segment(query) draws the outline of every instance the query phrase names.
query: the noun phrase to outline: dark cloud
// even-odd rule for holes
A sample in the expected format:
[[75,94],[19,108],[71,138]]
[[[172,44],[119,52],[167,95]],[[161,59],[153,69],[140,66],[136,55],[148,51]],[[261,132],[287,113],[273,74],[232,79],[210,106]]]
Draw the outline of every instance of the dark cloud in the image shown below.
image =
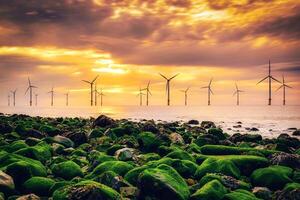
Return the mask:
[[220,10],[231,8],[235,8],[237,12],[242,11],[242,12],[256,8],[261,6],[260,2],[261,3],[266,3],[274,1],[275,0],[252,0],[244,1],[226,0],[207,0],[207,3],[211,9]]
[[292,66],[290,67],[282,68],[277,71],[285,72],[296,73],[298,73],[296,74],[300,73],[300,66]]
[[169,5],[179,7],[189,7],[191,4],[190,0],[166,0],[166,3]]

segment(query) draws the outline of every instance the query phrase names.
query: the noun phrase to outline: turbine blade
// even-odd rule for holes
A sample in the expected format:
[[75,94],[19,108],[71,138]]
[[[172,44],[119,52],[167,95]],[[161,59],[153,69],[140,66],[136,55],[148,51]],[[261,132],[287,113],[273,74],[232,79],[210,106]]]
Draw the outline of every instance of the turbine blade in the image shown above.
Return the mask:
[[279,83],[281,83],[281,82],[272,76],[271,75],[271,79],[273,79],[275,81]]
[[97,79],[99,76],[98,74],[93,80],[91,83],[94,83]]
[[207,88],[209,87],[207,86],[203,86],[205,87],[201,87],[202,89]]
[[238,86],[236,82],[235,84],[236,88],[236,90],[238,90]]
[[148,81],[147,87],[149,90],[150,82],[150,81]]
[[31,84],[31,82],[29,77],[28,76],[28,82],[30,86]]
[[161,77],[162,76],[164,79],[168,80],[163,74],[159,73]]
[[262,79],[262,80],[257,83],[258,84],[262,82],[268,78],[270,77],[268,76]]
[[282,85],[276,89],[276,91],[280,90],[283,86],[284,88],[284,85]]
[[236,90],[233,94],[234,97],[237,93],[237,92]]
[[27,94],[27,93],[30,88],[30,86],[29,86],[26,91],[25,94]]
[[210,89],[209,90],[211,93],[212,94],[214,95],[213,91]]
[[88,83],[89,84],[91,84],[91,82],[84,80],[81,81]]
[[168,80],[171,80],[179,75],[179,73],[175,75]]
[[213,78],[211,78],[209,83],[209,87],[211,85]]
[[292,89],[292,87],[287,85],[284,85],[287,87]]
[[152,94],[150,90],[148,89],[149,94],[152,96]]

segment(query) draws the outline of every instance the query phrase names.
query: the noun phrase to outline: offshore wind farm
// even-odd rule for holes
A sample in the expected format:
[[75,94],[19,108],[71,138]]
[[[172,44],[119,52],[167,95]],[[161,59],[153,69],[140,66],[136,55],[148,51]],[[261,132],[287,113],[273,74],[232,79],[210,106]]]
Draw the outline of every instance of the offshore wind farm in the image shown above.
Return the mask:
[[274,200],[300,200],[300,1],[290,0],[137,0],[25,0],[0,1],[0,200],[45,200]]

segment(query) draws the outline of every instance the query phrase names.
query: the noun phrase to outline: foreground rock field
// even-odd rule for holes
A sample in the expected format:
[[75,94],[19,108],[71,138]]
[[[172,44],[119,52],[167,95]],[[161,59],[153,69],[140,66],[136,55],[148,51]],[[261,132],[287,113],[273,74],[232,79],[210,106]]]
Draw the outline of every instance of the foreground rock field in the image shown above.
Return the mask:
[[257,200],[261,199],[294,200],[300,199],[300,140],[283,133],[278,138],[264,139],[258,133],[241,134],[237,133],[230,136],[212,122],[206,121],[199,122],[194,120],[184,123],[175,122],[169,123],[143,120],[139,122],[134,122],[126,120],[114,120],[103,115],[95,119],[69,118],[51,118],[31,117],[24,115],[6,115],[0,114],[0,199],[36,200],[42,199],[65,200],[69,199],[78,200],[131,199],[161,200]]

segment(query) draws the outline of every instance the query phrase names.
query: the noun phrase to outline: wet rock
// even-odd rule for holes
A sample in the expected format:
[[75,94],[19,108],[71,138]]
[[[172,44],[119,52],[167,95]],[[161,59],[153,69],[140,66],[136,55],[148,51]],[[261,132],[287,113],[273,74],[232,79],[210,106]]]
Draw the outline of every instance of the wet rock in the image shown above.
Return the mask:
[[29,194],[21,196],[17,198],[15,199],[17,200],[40,200],[40,197],[34,194]]
[[283,190],[275,192],[274,199],[279,200],[296,200],[300,199],[300,184],[298,183],[288,183]]
[[110,171],[107,171],[94,178],[93,180],[99,182],[112,188],[116,190],[117,191],[121,191],[119,190],[123,187],[127,187],[132,186],[125,180],[124,180],[122,176],[120,176],[114,172]]
[[92,126],[95,127],[104,127],[113,126],[115,124],[115,120],[104,115],[101,115],[93,122]]
[[23,189],[28,193],[32,193],[43,196],[49,196],[50,192],[49,194],[50,189],[55,183],[55,181],[49,178],[41,177],[33,177],[29,179],[23,184]]
[[13,180],[12,177],[0,170],[0,191],[6,194],[8,194],[12,193],[15,188],[15,185]]
[[169,136],[170,139],[173,144],[184,144],[184,140],[180,134],[173,132],[175,133],[171,133]]
[[291,134],[295,136],[300,136],[300,129],[296,130]]
[[53,141],[62,145],[63,145],[68,148],[68,147],[72,147],[74,146],[74,142],[68,138],[60,135],[56,135],[53,139]]
[[296,149],[300,147],[300,143],[299,139],[295,138],[297,137],[292,137],[287,134],[281,134],[277,137],[276,142],[278,144],[282,144],[284,146],[291,147]]
[[134,187],[121,187],[120,190],[121,196],[124,197],[131,199],[135,199],[138,195],[138,188]]
[[28,131],[27,129],[26,136],[27,137],[29,137],[38,138],[40,139],[46,136],[41,132],[35,129],[29,129]]
[[252,189],[252,193],[257,197],[261,199],[268,200],[272,198],[272,193],[268,188],[264,187],[255,187]]
[[159,133],[159,130],[156,126],[154,121],[147,121],[141,125],[141,130],[145,132]]
[[225,134],[224,134],[222,129],[218,128],[211,128],[208,130],[208,134],[216,136],[219,140],[224,140],[226,138]]
[[73,178],[78,176],[81,177],[83,176],[83,173],[80,166],[74,162],[70,160],[68,161],[63,162],[56,164],[55,163],[52,167],[52,171],[55,176],[63,178],[66,180],[70,180]]
[[121,161],[124,161],[135,160],[136,155],[137,153],[135,149],[129,148],[124,148],[117,150],[115,153],[116,158]]
[[0,133],[2,134],[9,133],[13,131],[13,127],[8,123],[4,122],[0,122]]
[[283,152],[278,152],[273,154],[269,157],[271,164],[275,165],[279,165],[286,166],[294,168],[300,168],[300,155],[295,154],[291,154]]
[[216,124],[215,126],[214,122],[208,121],[202,121],[201,123],[201,127],[202,127],[206,129],[212,128],[216,128]]
[[258,142],[262,140],[262,136],[258,134],[244,134],[236,133],[229,137],[229,140],[235,143],[240,142]]
[[216,199],[222,199],[227,192],[227,189],[217,180],[212,180],[204,185],[202,188],[198,189],[195,193],[191,195],[191,200],[200,200],[205,199],[203,200]]
[[199,121],[197,120],[189,120],[187,123],[191,125],[198,125],[199,123]]
[[251,127],[253,128],[250,128],[250,131],[254,132],[259,131],[259,129],[255,127]]
[[87,137],[85,132],[83,131],[76,131],[74,132],[69,132],[63,133],[63,136],[68,138],[72,140],[74,142],[75,146],[78,146],[87,142]]
[[240,125],[234,125],[233,128],[241,128],[243,127],[239,124]]

